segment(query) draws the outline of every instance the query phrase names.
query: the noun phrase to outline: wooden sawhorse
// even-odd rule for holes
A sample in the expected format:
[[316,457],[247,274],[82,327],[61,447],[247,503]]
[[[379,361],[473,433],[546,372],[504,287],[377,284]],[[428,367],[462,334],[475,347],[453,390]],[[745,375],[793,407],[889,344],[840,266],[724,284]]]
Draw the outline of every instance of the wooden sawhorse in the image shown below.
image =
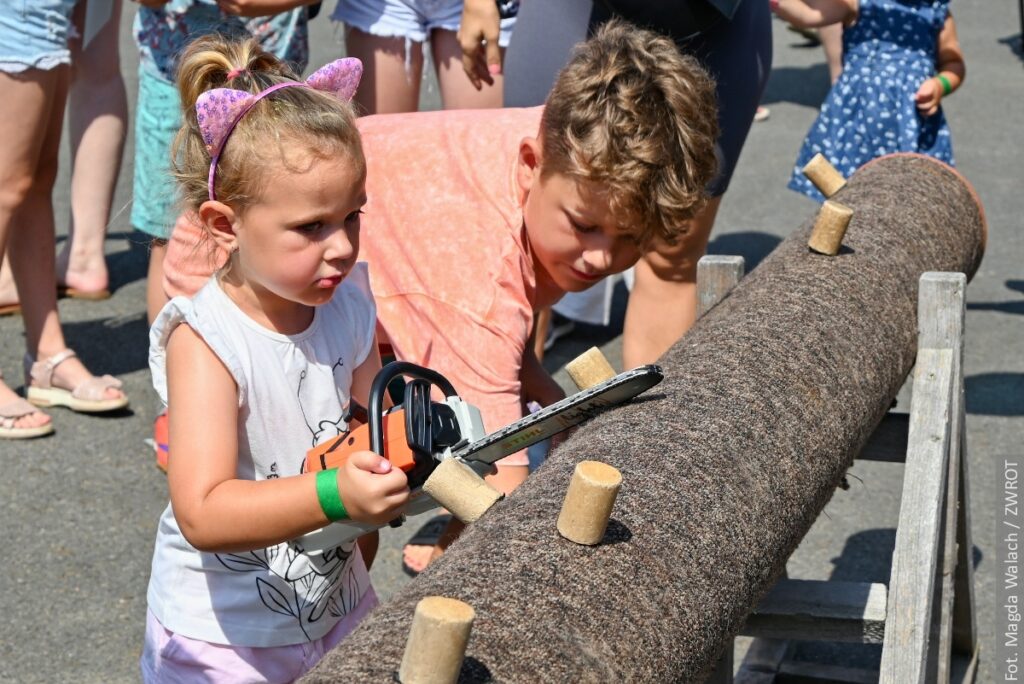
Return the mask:
[[[709,681],[715,684],[761,684],[795,682],[879,682],[889,684],[973,683],[978,659],[969,509],[963,369],[963,346],[966,278],[963,274],[928,272],[920,278],[918,305],[919,340],[909,415],[888,413],[857,458],[905,463],[904,482],[889,584],[780,579],[749,617],[740,635],[756,637],[747,657],[735,673],[731,643]],[[880,672],[868,672],[836,665],[823,666],[785,661],[786,639],[883,644]],[[723,299],[744,274],[743,257],[706,256],[698,263],[699,316]]]

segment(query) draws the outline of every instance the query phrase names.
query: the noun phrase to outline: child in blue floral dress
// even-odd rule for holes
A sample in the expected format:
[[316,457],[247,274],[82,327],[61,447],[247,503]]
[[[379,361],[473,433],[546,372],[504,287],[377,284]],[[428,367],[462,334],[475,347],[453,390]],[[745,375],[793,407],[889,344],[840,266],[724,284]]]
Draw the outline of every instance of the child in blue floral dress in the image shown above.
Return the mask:
[[802,146],[788,187],[822,202],[824,198],[802,173],[803,166],[817,153],[822,154],[847,178],[859,167],[877,157],[896,152],[917,152],[954,164],[950,132],[940,105],[941,99],[959,87],[965,75],[965,65],[947,0],[769,0],[776,15],[799,27],[817,27],[843,21],[843,72],[829,93]]

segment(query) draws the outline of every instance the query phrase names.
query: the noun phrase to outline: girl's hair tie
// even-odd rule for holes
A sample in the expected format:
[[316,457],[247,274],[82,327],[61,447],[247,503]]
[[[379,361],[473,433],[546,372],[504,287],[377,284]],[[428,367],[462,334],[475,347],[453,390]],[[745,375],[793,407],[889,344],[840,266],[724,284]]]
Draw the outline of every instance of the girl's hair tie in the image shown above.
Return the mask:
[[228,80],[232,80],[236,78],[242,74],[247,72],[247,69],[243,68],[233,68],[228,72],[227,77]]

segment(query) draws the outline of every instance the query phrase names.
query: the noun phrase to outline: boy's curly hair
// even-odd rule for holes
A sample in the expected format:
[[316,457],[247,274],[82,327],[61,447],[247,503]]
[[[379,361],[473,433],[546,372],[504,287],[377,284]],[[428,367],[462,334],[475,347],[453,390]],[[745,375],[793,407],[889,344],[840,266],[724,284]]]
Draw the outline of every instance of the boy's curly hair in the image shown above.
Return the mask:
[[[321,159],[345,155],[365,172],[365,161],[351,105],[331,94],[304,87],[282,89],[257,103],[235,126],[220,157],[216,177],[217,199],[242,210],[256,199],[269,178],[269,168],[290,162],[285,152],[299,143],[305,151]],[[195,105],[201,93],[214,88],[225,87],[256,93],[277,83],[299,80],[290,68],[273,55],[263,50],[254,38],[240,40],[216,34],[199,37],[190,44],[181,57],[177,80],[183,111],[183,123],[172,146],[172,161],[183,204],[187,210],[196,210],[208,197],[208,177],[211,158],[198,126]]]
[[542,177],[557,172],[601,188],[608,195],[611,212],[642,246],[657,238],[672,244],[686,228],[686,224],[706,203],[705,187],[718,169],[714,146],[718,135],[717,110],[713,80],[694,58],[682,55],[670,39],[615,19],[603,25],[593,37],[577,47],[569,64],[561,71],[545,105],[540,132],[542,151]]

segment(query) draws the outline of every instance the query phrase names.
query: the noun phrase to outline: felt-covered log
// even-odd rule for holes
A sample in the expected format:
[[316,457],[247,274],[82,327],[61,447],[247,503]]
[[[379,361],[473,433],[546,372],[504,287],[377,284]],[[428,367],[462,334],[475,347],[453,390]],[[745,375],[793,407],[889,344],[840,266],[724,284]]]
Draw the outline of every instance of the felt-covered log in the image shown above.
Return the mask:
[[[309,682],[386,682],[399,665],[414,606],[424,595],[445,594],[473,604],[477,616],[462,673],[462,681],[537,682],[701,682],[827,503],[853,459],[886,412],[915,360],[917,281],[924,271],[976,271],[984,247],[984,215],[968,183],[946,166],[922,157],[904,155],[882,158],[859,170],[835,198],[855,210],[840,255],[828,258],[806,249],[813,218],[792,234],[660,360],[666,380],[628,405],[604,414],[579,430],[525,484],[482,517],[437,561],[378,610],[303,680]],[[624,483],[603,543],[583,547],[561,538],[554,524],[576,462],[596,458],[620,469]]]

